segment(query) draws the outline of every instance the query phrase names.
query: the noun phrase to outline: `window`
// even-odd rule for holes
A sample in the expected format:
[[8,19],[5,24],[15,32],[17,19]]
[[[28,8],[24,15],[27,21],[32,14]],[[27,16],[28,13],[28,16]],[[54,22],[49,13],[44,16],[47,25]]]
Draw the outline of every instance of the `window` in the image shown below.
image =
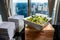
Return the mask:
[[31,12],[32,14],[37,13],[45,14],[48,15],[49,14],[48,7],[48,0],[31,0]]
[[24,15],[24,17],[27,17],[28,15],[28,0],[13,0],[12,3],[12,7],[13,5],[12,9],[11,7],[13,15],[17,15],[15,14],[20,15]]
[[[12,0],[14,1],[10,0],[12,1],[11,5],[12,9],[11,7],[13,15],[17,15],[15,14],[20,15],[24,15],[24,17],[27,17],[28,15],[28,0]],[[47,14],[48,15],[49,14],[48,7],[48,0],[41,0],[43,1],[39,0],[30,0],[30,5],[31,3],[30,8],[31,6],[31,12],[29,13],[33,15],[35,13]]]

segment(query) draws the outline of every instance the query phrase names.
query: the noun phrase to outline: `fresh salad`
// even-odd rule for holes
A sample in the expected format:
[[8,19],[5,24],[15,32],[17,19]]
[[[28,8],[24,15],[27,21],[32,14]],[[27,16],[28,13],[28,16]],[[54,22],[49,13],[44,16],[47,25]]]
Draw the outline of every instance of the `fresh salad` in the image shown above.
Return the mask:
[[38,16],[35,15],[30,18],[27,18],[28,21],[33,22],[37,24],[45,24],[43,23],[48,22],[48,19],[46,17]]

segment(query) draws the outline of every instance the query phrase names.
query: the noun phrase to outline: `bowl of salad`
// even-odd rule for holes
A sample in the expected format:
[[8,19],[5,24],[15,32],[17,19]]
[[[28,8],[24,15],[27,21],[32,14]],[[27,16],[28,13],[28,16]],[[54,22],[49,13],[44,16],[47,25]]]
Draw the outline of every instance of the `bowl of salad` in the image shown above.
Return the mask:
[[24,18],[24,22],[32,27],[33,27],[38,30],[40,30],[49,23],[49,21],[53,18],[47,17],[49,16],[42,14],[44,15],[39,14],[41,15],[34,15]]

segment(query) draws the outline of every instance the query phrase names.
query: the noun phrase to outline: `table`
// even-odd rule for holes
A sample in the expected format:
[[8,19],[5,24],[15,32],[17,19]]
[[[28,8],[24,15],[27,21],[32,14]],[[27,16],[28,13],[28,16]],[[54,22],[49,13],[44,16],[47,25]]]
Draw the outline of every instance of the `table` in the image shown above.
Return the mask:
[[35,29],[30,26],[26,27],[25,30],[25,40],[53,40],[54,32],[55,31],[51,24],[49,23],[47,26],[40,31],[39,31]]
[[17,32],[21,32],[24,27],[24,21],[23,20],[24,16],[22,15],[16,15],[8,17],[8,21],[10,22],[14,22],[15,24],[16,30]]
[[[13,38],[15,32],[15,23],[14,22],[2,22],[2,23],[0,23],[0,34],[2,34],[3,36],[6,37],[6,36],[4,36],[4,35],[8,35],[10,40]],[[3,34],[5,34],[3,35]],[[7,31],[6,31],[7,30]],[[1,35],[0,35],[1,36]]]

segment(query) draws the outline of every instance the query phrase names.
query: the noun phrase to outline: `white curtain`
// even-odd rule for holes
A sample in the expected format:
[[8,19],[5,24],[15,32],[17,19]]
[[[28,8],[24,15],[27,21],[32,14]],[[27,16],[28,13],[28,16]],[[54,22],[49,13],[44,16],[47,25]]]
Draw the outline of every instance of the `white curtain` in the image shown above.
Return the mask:
[[16,3],[13,2],[13,0],[10,0],[10,9],[11,11],[10,16],[12,16],[16,15],[15,9]]
[[55,2],[52,15],[52,24],[56,25],[57,21],[58,12],[59,8],[59,0],[55,0]]

